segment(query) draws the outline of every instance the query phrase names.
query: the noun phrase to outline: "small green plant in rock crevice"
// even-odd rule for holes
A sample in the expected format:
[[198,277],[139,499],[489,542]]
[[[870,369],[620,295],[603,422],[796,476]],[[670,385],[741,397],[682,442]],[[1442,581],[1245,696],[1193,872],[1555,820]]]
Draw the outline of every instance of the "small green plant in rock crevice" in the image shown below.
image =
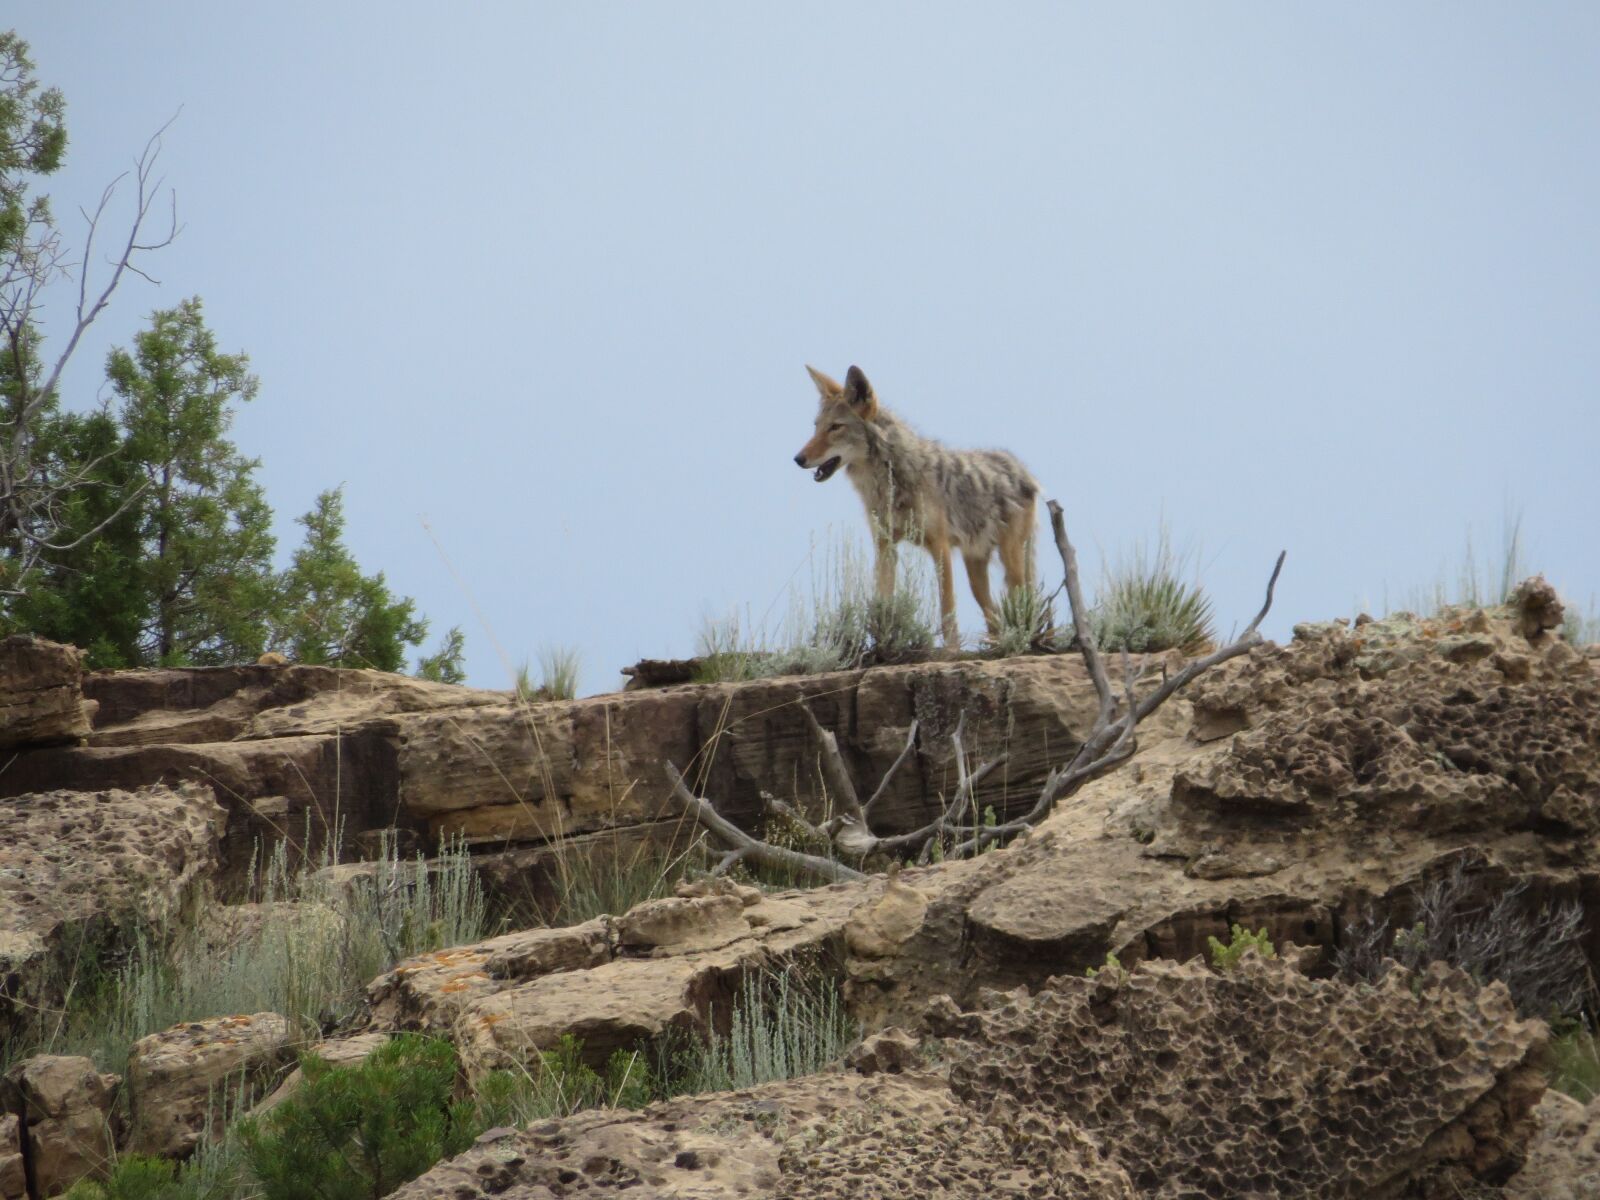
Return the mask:
[[1112,978],[1127,973],[1115,952],[1107,952],[1104,962],[1101,967],[1090,967],[1086,969],[1085,974],[1087,978],[1094,978],[1103,972],[1109,972]]
[[1224,973],[1235,968],[1246,952],[1253,950],[1262,958],[1269,959],[1276,957],[1275,947],[1268,937],[1265,927],[1254,933],[1238,924],[1232,924],[1230,940],[1226,945],[1213,936],[1207,938],[1214,968]]

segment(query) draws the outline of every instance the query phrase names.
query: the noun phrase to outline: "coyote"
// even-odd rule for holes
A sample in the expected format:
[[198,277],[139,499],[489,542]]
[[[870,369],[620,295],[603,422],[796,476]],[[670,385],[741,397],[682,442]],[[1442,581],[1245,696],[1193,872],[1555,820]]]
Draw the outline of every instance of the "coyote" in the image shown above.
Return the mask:
[[998,547],[1008,589],[1032,584],[1032,552],[1037,484],[1013,454],[996,450],[954,451],[919,435],[879,404],[871,385],[859,367],[850,366],[843,386],[808,365],[821,400],[813,436],[793,459],[800,468],[814,470],[814,480],[825,483],[842,465],[865,504],[876,551],[876,596],[888,600],[895,587],[897,542],[911,541],[923,546],[933,558],[939,584],[942,633],[946,647],[958,649],[951,548],[959,546],[974,595],[993,634],[999,623],[989,584],[989,561]]

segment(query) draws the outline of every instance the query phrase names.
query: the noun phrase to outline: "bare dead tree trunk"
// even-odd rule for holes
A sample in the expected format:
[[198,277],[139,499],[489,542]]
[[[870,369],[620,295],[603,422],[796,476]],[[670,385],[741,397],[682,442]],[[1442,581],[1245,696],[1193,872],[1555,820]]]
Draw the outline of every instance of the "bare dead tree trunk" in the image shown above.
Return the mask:
[[1136,751],[1136,727],[1198,676],[1262,643],[1259,626],[1268,613],[1287,552],[1279,554],[1270,576],[1263,606],[1238,639],[1193,661],[1141,696],[1128,653],[1121,652],[1121,690],[1114,690],[1103,657],[1095,645],[1081,591],[1076,553],[1066,533],[1062,507],[1053,499],[1047,503],[1079,650],[1098,697],[1097,716],[1073,758],[1049,771],[1032,806],[1023,816],[985,825],[975,800],[976,787],[1006,760],[1003,755],[970,769],[964,741],[965,713],[951,736],[957,775],[957,787],[936,818],[920,828],[904,834],[880,836],[871,831],[871,816],[896,773],[916,753],[917,724],[913,721],[904,747],[865,804],[861,802],[832,732],[823,728],[808,707],[801,705],[818,750],[820,769],[837,815],[819,825],[808,821],[791,806],[764,794],[767,811],[793,821],[832,852],[832,857],[800,853],[752,837],[720,815],[710,801],[695,794],[672,763],[664,764],[675,798],[688,814],[729,847],[713,871],[720,874],[740,862],[806,872],[831,881],[864,878],[859,868],[871,857],[926,860],[949,839],[951,856],[966,856],[1039,825],[1059,803],[1094,778],[1124,762]]

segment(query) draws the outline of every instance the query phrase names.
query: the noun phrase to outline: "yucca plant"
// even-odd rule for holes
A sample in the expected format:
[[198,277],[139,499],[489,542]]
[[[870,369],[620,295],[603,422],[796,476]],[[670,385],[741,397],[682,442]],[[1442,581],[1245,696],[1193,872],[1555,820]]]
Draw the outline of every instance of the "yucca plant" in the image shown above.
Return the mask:
[[994,650],[1003,657],[1010,657],[1048,648],[1054,639],[1053,612],[1048,594],[1036,585],[1025,585],[1007,590],[998,608],[998,627],[991,640]]
[[1167,532],[1163,527],[1152,555],[1142,546],[1109,573],[1089,620],[1099,649],[1149,652],[1176,649],[1189,657],[1202,652],[1214,642],[1212,604],[1198,583],[1185,583],[1180,577],[1183,559],[1172,551]]

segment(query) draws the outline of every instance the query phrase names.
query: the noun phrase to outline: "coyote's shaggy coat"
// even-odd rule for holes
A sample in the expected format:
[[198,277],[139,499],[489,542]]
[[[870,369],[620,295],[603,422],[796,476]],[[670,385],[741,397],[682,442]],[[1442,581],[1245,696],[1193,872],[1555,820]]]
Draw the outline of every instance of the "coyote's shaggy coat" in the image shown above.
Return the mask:
[[844,385],[807,366],[821,399],[814,434],[794,459],[823,483],[842,466],[864,501],[876,546],[876,593],[887,600],[895,589],[896,543],[909,540],[925,547],[934,560],[939,583],[942,632],[946,646],[958,646],[951,550],[960,549],[972,590],[992,633],[998,622],[987,573],[991,557],[998,548],[1008,589],[1032,584],[1032,542],[1038,486],[1020,462],[1008,452],[993,450],[954,451],[919,435],[879,404],[869,381],[857,366],[849,367]]

